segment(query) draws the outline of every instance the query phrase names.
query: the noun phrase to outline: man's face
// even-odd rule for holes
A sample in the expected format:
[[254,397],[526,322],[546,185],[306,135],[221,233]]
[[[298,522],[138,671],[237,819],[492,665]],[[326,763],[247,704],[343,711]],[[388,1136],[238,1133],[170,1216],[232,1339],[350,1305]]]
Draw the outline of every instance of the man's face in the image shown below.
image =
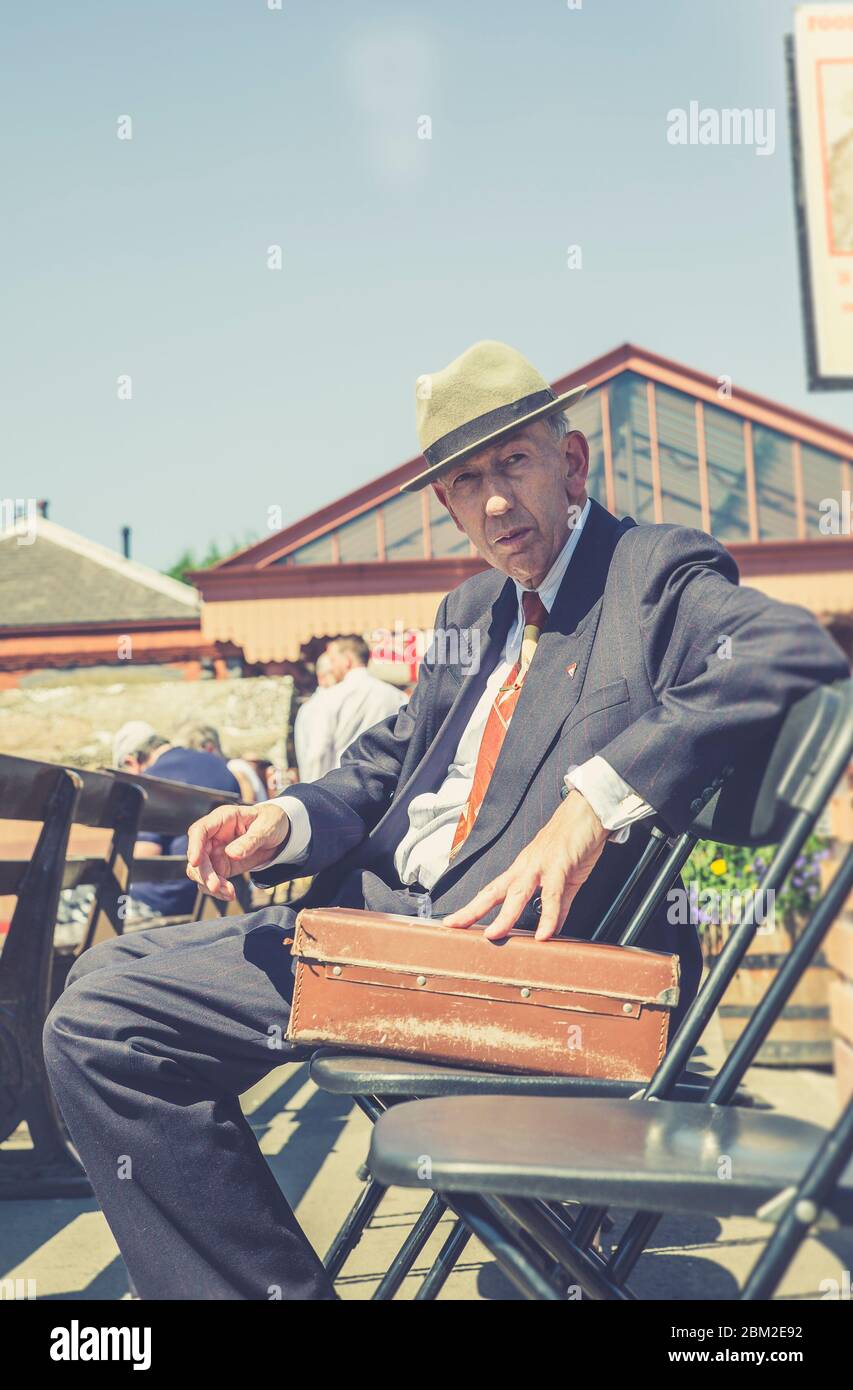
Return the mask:
[[352,665],[352,654],[341,650],[336,642],[332,642],[326,648],[324,653],[328,660],[327,672],[330,677],[325,684],[336,684],[342,680]]
[[576,430],[557,440],[547,420],[539,420],[448,469],[433,487],[437,495],[489,565],[514,578],[526,588],[537,588],[555,561],[586,500],[588,449],[586,438]]

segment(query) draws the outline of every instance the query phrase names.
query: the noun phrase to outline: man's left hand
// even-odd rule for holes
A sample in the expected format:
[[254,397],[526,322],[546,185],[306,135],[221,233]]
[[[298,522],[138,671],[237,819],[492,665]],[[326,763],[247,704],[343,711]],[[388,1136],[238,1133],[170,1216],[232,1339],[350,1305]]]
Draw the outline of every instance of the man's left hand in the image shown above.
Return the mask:
[[489,883],[463,907],[443,918],[443,925],[464,928],[477,924],[497,903],[504,903],[495,920],[483,930],[489,940],[500,940],[511,932],[526,905],[538,889],[541,900],[541,913],[535,936],[537,940],[551,939],[561,927],[576,895],[592,871],[608,839],[608,834],[590,805],[577,789],[572,791],[553,816],[507,870]]

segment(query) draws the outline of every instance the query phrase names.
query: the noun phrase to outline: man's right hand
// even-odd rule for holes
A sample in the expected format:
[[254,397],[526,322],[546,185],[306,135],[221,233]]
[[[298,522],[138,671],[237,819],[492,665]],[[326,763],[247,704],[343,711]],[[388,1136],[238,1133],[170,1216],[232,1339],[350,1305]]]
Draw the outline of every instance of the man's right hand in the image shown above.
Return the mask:
[[187,876],[201,886],[210,895],[228,901],[235,899],[235,890],[229,879],[252,870],[276,857],[290,833],[290,822],[286,811],[273,802],[263,802],[256,805],[225,805],[214,810],[192,824],[188,831]]

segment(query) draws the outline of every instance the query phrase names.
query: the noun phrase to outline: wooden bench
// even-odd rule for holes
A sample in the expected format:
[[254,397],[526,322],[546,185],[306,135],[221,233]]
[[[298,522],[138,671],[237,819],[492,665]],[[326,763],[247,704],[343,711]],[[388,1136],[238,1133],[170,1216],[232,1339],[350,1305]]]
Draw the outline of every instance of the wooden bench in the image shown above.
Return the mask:
[[[135,881],[185,882],[185,860],[182,855],[134,860],[134,844],[142,829],[174,836],[184,834],[191,823],[218,805],[238,799],[230,794],[109,770],[89,771],[0,754],[0,820],[42,824],[34,848],[24,857],[0,858],[0,897],[15,897],[15,905],[0,958],[0,1143],[26,1121],[33,1147],[0,1152],[0,1197],[89,1195],[91,1191],[54,1102],[43,1065],[42,1036],[44,1022],[77,956],[91,945],[123,931],[123,900]],[[94,894],[82,942],[72,949],[54,949],[54,932],[61,889],[92,885]],[[220,914],[251,910],[249,882],[235,879],[237,902],[226,904],[197,892],[193,911],[184,918],[152,918],[145,929],[201,918],[207,911]],[[74,826],[108,832],[108,843],[101,854],[68,855],[69,837]]]

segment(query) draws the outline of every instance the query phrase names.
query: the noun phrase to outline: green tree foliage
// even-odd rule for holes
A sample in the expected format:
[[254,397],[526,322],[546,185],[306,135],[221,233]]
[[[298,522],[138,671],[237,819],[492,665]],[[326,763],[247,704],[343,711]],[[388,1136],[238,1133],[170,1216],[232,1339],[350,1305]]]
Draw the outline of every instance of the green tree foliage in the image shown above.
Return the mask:
[[217,541],[211,541],[202,555],[197,554],[194,548],[185,548],[176,561],[164,573],[170,577],[186,583],[186,573],[211,567],[235,551],[253,543],[258,537],[253,533],[240,541],[234,539],[227,549],[221,549]]

